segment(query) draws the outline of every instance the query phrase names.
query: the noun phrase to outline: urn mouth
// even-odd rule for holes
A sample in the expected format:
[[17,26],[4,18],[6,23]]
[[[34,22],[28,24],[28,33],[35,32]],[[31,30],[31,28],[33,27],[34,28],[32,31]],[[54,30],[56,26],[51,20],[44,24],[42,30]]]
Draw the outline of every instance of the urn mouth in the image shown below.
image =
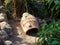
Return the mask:
[[37,36],[38,30],[37,28],[31,28],[33,29],[29,29],[26,33],[27,35],[32,36]]

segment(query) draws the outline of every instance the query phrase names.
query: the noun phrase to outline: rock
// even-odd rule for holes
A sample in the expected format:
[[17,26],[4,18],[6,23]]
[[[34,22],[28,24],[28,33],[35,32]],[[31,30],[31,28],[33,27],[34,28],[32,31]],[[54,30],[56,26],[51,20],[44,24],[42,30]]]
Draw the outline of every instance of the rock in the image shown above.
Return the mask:
[[5,6],[0,6],[0,10],[1,9]]
[[5,40],[5,45],[13,45],[12,41],[8,40],[6,42]]
[[6,31],[2,30],[0,30],[0,39],[6,40],[8,37],[8,33],[7,35]]
[[1,29],[6,31],[8,34],[12,33],[12,27],[5,21],[1,22],[0,25]]
[[26,44],[20,44],[23,45],[28,45]]
[[40,28],[42,28],[43,24],[44,26],[45,20],[41,19],[40,19],[38,16],[37,18],[39,25]]
[[5,6],[1,5],[0,8],[0,13],[6,13],[6,9]]
[[4,41],[2,40],[0,40],[0,45],[5,45]]
[[5,19],[6,21],[6,14],[2,13],[0,13],[0,22],[4,21]]
[[8,29],[13,28],[5,21],[1,22],[0,25],[1,29],[7,28]]
[[4,13],[0,13],[0,17],[5,17],[7,15]]
[[4,21],[6,19],[4,17],[0,17],[0,22]]

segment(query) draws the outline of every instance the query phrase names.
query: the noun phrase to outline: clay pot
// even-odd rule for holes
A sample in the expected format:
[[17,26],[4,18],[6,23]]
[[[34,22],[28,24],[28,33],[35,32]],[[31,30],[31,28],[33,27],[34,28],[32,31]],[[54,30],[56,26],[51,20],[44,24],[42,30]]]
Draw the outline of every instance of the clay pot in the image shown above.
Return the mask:
[[21,26],[24,32],[27,33],[30,31],[34,31],[33,32],[38,30],[39,29],[39,25],[37,19],[32,15],[26,12],[24,13],[23,13],[20,24],[21,24]]

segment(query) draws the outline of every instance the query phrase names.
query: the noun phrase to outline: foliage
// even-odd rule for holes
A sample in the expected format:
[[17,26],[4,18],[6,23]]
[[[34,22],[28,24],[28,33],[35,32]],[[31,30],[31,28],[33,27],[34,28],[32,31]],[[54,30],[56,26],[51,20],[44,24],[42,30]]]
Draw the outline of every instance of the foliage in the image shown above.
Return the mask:
[[[60,0],[5,0],[5,4],[4,4],[6,8],[8,17],[11,17],[13,14],[17,14],[13,16],[17,16],[21,18],[22,14],[22,13],[27,12],[31,13],[32,14],[37,17],[43,18],[47,18],[48,22],[50,18],[51,19],[56,19],[57,16],[59,16],[60,10]],[[60,36],[59,33],[60,35],[60,19],[59,21],[55,22],[57,21],[53,21],[49,24],[45,23],[41,30],[42,31],[39,31],[38,36],[39,40],[38,38],[38,44],[41,45],[60,45],[60,38],[59,40]]]
[[6,11],[8,18],[12,18],[11,17],[13,13],[13,4],[11,0],[5,0],[4,3],[4,4]]
[[[56,19],[56,18],[59,14],[60,10],[60,0],[14,0],[15,1],[14,3],[13,1],[13,0],[6,0],[5,0],[5,4],[4,4],[6,8],[6,10],[7,8],[10,15],[15,12],[12,11],[16,10],[17,16],[20,17],[21,17],[23,12],[28,12],[32,14],[37,17],[43,18]],[[14,8],[14,4],[15,3],[15,6]]]
[[[17,12],[18,18],[20,15],[20,18],[23,12],[28,12],[35,15],[36,16],[42,18],[46,17],[46,12],[45,7],[43,3],[43,0],[21,0],[17,1],[19,0],[14,0],[15,2],[16,14]],[[5,4],[4,4],[6,8],[7,9],[9,14],[12,15],[13,11],[14,9],[15,11],[14,7],[14,3],[13,0],[5,0]]]
[[26,0],[27,4],[28,12],[32,13],[33,14],[38,17],[42,18],[46,18],[45,19],[47,18],[52,19],[57,19],[58,15],[59,17],[60,9],[60,0]]
[[49,24],[45,23],[43,27],[42,27],[40,32],[39,30],[38,37],[38,45],[60,45],[60,19],[59,21],[55,22],[57,21],[54,21]]
[[[26,4],[25,6],[26,2],[23,0],[5,0],[5,4],[4,4],[7,10],[7,12],[11,15],[8,17],[12,16],[16,16],[17,18],[17,16],[21,18],[23,12],[25,11],[26,13]],[[15,14],[17,15],[14,15]]]
[[60,10],[60,0],[44,0],[45,7],[48,13],[49,18],[54,19],[56,19],[59,14]]
[[47,11],[45,10],[44,1],[45,0],[26,0],[27,2],[28,12],[32,14],[37,17],[43,18],[47,17]]

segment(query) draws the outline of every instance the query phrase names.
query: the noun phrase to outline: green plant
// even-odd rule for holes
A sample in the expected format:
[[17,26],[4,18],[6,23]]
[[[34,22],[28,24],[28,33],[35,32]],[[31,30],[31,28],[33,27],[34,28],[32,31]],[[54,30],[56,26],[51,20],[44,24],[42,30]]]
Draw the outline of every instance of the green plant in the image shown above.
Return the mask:
[[32,14],[37,17],[43,18],[47,17],[47,11],[45,10],[44,1],[45,0],[26,0],[27,2],[28,12]]
[[[26,12],[26,1],[25,0],[5,0],[5,3],[4,5],[9,15],[8,15],[8,17],[12,16],[12,17],[20,17],[21,18],[23,12]],[[9,16],[10,15],[10,16]]]
[[47,16],[51,19],[56,19],[59,14],[60,10],[60,0],[44,0],[44,4],[48,14]]
[[[5,0],[5,4],[4,4],[7,10],[7,11],[11,16],[14,12],[13,12],[15,10],[16,13],[16,12],[18,17],[21,17],[23,12],[28,12],[34,15],[34,16],[36,16],[36,17],[45,18],[47,14],[46,13],[48,12],[45,10],[45,7],[43,3],[44,2],[44,0],[15,0],[13,1],[13,0]],[[16,1],[14,2],[14,1]]]
[[58,21],[56,21],[52,20],[54,21],[49,24],[47,24],[45,23],[44,25],[41,29],[41,31],[39,31],[38,36],[38,45],[60,45],[60,20]]
[[10,0],[5,0],[4,2],[5,10],[6,8],[7,17],[10,19],[12,17],[13,11],[13,2]]
[[[49,18],[49,19],[58,19],[56,18],[59,15],[59,12],[60,12],[60,0],[14,0],[14,1],[13,0],[5,0],[5,5],[7,9],[8,9],[9,11],[8,11],[10,14],[15,13],[13,12],[15,10],[16,13],[16,12],[18,17],[21,17],[23,12],[24,13],[24,12],[28,12],[34,15],[34,16],[36,16],[36,17],[40,17],[40,18],[47,18],[48,19]],[[14,5],[16,5],[14,6]],[[15,2],[14,2],[15,1]],[[12,12],[11,11],[12,11]],[[11,12],[11,13],[10,12]]]

